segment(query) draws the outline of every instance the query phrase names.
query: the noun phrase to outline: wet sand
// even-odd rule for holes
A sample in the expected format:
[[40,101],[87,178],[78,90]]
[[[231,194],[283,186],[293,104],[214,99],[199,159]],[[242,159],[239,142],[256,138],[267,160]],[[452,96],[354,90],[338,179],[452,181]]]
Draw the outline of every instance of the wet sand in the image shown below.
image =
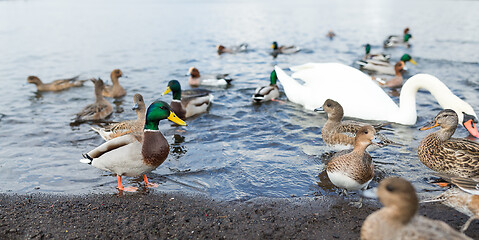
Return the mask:
[[[54,195],[14,195],[0,194],[0,239],[91,239],[96,238],[109,239],[269,239],[358,239],[361,225],[366,217],[381,206],[376,200],[367,200],[361,209],[350,207],[342,197],[329,197],[277,199],[255,199],[247,201],[236,201],[230,202],[218,201],[202,196],[173,193],[138,193],[140,194],[112,195],[64,196]],[[467,216],[440,204],[422,204],[419,213],[433,219],[440,219],[458,230],[467,219]],[[479,239],[479,224],[476,220],[465,233],[472,238]]]

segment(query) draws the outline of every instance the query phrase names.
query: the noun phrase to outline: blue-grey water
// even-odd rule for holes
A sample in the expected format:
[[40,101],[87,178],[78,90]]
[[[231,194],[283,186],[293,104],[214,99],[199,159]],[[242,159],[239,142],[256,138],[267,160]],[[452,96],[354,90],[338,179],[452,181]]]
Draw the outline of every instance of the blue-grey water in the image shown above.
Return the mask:
[[[284,68],[309,62],[339,62],[350,65],[363,56],[363,44],[371,43],[373,52],[382,51],[381,44],[386,35],[401,34],[405,26],[411,28],[413,48],[387,50],[396,61],[406,51],[418,62],[417,66],[409,65],[408,76],[418,73],[429,73],[441,79],[455,93],[479,111],[479,2],[450,0],[360,1],[349,0],[337,1],[302,0],[296,1],[215,0],[199,1],[188,0],[100,1],[86,0],[82,1],[39,0],[35,1],[0,1],[0,193],[61,193],[65,194],[116,193],[116,179],[113,175],[79,162],[81,155],[104,141],[90,129],[91,124],[70,125],[76,113],[94,100],[93,84],[56,93],[38,93],[33,85],[26,84],[27,75],[36,75],[46,81],[78,75],[108,79],[112,69],[120,68],[127,77],[119,80],[127,91],[127,96],[115,102],[115,111],[108,121],[120,121],[137,117],[131,109],[133,94],[141,93],[148,104],[159,98],[169,102],[172,95],[160,97],[170,79],[178,79],[187,90],[186,71],[193,65],[205,73],[230,73],[235,80],[230,88],[212,88],[215,100],[208,113],[187,120],[188,127],[177,127],[164,120],[159,127],[170,143],[171,151],[167,161],[149,175],[151,181],[162,184],[153,191],[175,191],[200,192],[221,200],[247,199],[257,197],[324,196],[337,194],[324,173],[325,163],[321,155],[332,150],[324,145],[320,133],[327,116],[305,110],[281,96],[282,101],[253,105],[250,98],[256,86],[267,84],[274,64]],[[418,191],[426,195],[439,190],[427,183],[431,173],[418,159],[416,153],[419,142],[428,132],[419,132],[418,127],[431,120],[441,108],[429,93],[420,90],[417,97],[418,123],[414,126],[393,125],[394,135],[387,135],[406,145],[402,147],[387,147],[372,152],[376,167],[376,177],[371,185],[386,176],[397,175],[412,181]],[[274,59],[269,54],[272,41],[282,44],[294,44],[306,51],[291,55],[281,55]],[[216,44],[232,45],[247,42],[251,52],[218,56],[215,51]],[[126,185],[141,186],[141,179],[124,178]],[[333,41],[324,36],[331,29],[338,35]],[[466,130],[460,127],[455,136],[467,136]]]

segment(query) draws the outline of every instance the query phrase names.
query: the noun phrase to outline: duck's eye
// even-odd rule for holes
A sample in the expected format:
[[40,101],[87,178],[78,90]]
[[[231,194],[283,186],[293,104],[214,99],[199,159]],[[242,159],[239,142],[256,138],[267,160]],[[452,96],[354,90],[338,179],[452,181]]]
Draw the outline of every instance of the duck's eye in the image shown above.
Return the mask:
[[327,107],[331,107],[331,104],[327,104]]
[[387,185],[386,188],[387,191],[392,192],[395,190],[393,186],[389,185]]
[[369,134],[368,133],[367,129],[366,131],[364,131],[365,134]]

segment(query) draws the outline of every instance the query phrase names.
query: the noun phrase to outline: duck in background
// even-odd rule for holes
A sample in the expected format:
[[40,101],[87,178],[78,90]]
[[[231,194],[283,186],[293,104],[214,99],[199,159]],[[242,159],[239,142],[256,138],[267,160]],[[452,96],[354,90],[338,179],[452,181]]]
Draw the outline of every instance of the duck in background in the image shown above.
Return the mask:
[[133,97],[134,105],[132,109],[136,111],[137,116],[137,120],[129,120],[116,123],[109,125],[104,128],[97,128],[91,127],[91,129],[98,133],[103,139],[107,141],[112,139],[123,135],[137,132],[141,132],[145,123],[145,116],[146,106],[143,99],[142,95],[137,93]]
[[371,49],[371,45],[369,43],[365,45],[365,55],[363,58],[363,60],[373,60],[385,62],[389,62],[391,55],[382,53],[376,54],[372,54],[370,53]]
[[121,86],[119,82],[119,78],[123,75],[121,70],[120,69],[116,69],[111,72],[110,77],[112,81],[113,85],[106,85],[102,93],[104,95],[102,96],[116,98],[122,97],[126,95],[126,93],[125,89]]
[[100,79],[91,79],[95,86],[95,89],[94,89],[96,101],[92,104],[86,106],[81,112],[77,113],[76,122],[104,120],[104,119],[112,114],[113,110],[112,104],[103,98],[102,92],[104,88],[104,82]]
[[[454,110],[446,109],[439,112],[433,121],[420,128],[420,130],[427,130],[439,126],[440,128],[438,131],[428,134],[420,143],[418,147],[418,156],[420,161],[429,168],[439,173],[457,177],[468,178],[479,178],[479,143],[463,138],[451,138],[457,128],[458,122],[458,116]],[[474,137],[479,137],[478,129],[472,129],[477,133]]]
[[222,45],[217,45],[217,51],[218,55],[220,55],[224,53],[234,53],[245,52],[249,49],[247,49],[248,45],[247,43],[243,43],[237,46],[226,47]]
[[470,178],[453,177],[447,176],[440,174],[439,176],[455,186],[453,186],[435,198],[423,200],[420,203],[439,202],[460,212],[470,217],[466,222],[461,228],[461,232],[465,232],[468,228],[470,224],[473,220],[479,220],[479,178],[474,179]]
[[66,79],[54,80],[53,82],[49,83],[44,83],[36,76],[30,76],[27,78],[27,82],[30,83],[35,84],[37,88],[37,90],[42,92],[45,91],[60,91],[68,89],[72,87],[78,87],[83,86],[83,85],[86,80],[78,80],[79,76],[76,76],[72,78]]
[[457,231],[442,221],[432,220],[423,216],[417,215],[418,205],[418,200],[415,189],[408,181],[398,177],[390,177],[381,181],[377,188],[377,193],[374,193],[373,189],[367,190],[363,195],[371,197],[378,197],[384,207],[368,216],[365,220],[361,228],[360,238],[363,240],[391,240],[408,239],[412,240],[427,239],[472,239]]
[[186,124],[174,114],[168,104],[162,101],[155,101],[147,109],[143,133],[137,133],[124,135],[106,142],[94,149],[82,155],[85,158],[79,161],[89,164],[97,168],[117,174],[118,188],[121,191],[136,191],[137,187],[123,187],[121,180],[122,176],[136,177],[142,175],[145,183],[145,187],[156,187],[157,184],[149,183],[146,174],[154,170],[166,160],[170,150],[168,142],[159,130],[159,121],[166,119],[184,127]]
[[[392,64],[388,62],[386,62],[375,60],[370,59],[368,60],[363,60],[357,61],[357,64],[359,64],[361,70],[367,70],[378,73],[382,74],[395,75],[396,71],[395,70],[395,65]],[[410,62],[415,65],[417,64],[412,58],[409,54],[404,54],[401,58],[399,62],[401,62],[405,64],[406,62]]]
[[192,116],[206,112],[212,101],[214,97],[208,90],[196,89],[195,94],[194,95],[184,96],[182,98],[182,92],[180,83],[176,80],[171,80],[168,84],[167,88],[162,95],[165,95],[172,91],[173,98],[170,104],[171,108],[176,115],[182,119],[188,118]]
[[383,78],[378,78],[373,76],[372,79],[376,81],[382,86],[384,86],[390,88],[400,88],[403,84],[403,78],[404,66],[405,66],[404,62],[400,61],[401,62],[397,62],[395,66],[394,65],[395,75],[393,78],[386,80],[381,79]]
[[253,101],[257,103],[262,102],[273,100],[279,97],[280,93],[279,94],[279,89],[277,85],[277,76],[275,70],[273,70],[270,75],[270,84],[266,86],[258,87],[252,97]]
[[409,48],[411,46],[409,42],[409,41],[412,37],[412,36],[409,32],[409,28],[405,28],[404,31],[403,37],[401,38],[400,36],[396,35],[391,35],[385,40],[383,44],[384,48],[386,48],[402,46]]
[[272,53],[273,57],[277,57],[277,55],[282,54],[293,54],[299,52],[301,49],[293,45],[287,46],[284,45],[280,46],[278,44],[275,40],[272,44],[273,53],[272,51]]
[[[453,109],[458,114],[459,120],[473,136],[479,137],[475,124],[477,120],[477,116],[472,107],[453,93],[446,85],[434,76],[427,74],[417,74],[407,80],[400,91],[399,106],[388,96],[386,92],[367,75],[355,68],[339,63],[309,63],[298,66],[291,67],[293,79],[279,67],[275,66],[277,76],[289,101],[296,103],[311,111],[323,105],[327,98],[333,99],[341,104],[344,110],[344,116],[362,119],[393,122],[405,125],[413,125],[417,122],[416,95],[419,89],[425,89],[433,95],[441,107]],[[301,82],[293,78],[297,78],[303,82]]]
[[331,40],[333,40],[336,35],[333,31],[334,30],[329,30],[327,34],[326,33],[326,37],[330,39]]
[[[375,137],[376,132],[372,126],[368,125],[360,128],[357,130],[354,144],[354,148],[352,149],[340,151],[333,155],[326,168],[327,174],[331,182],[337,187],[342,189],[344,194],[347,195],[347,191],[365,190],[368,186],[374,175],[374,167],[371,156],[366,152],[366,148],[371,144],[382,145],[381,141]],[[359,208],[362,206],[362,196],[358,202],[349,203]]]
[[384,127],[385,126],[391,123],[385,123],[374,125],[369,124],[351,120],[347,120],[343,121],[344,112],[342,106],[337,102],[331,99],[327,99],[323,105],[323,106],[314,110],[316,112],[327,112],[328,119],[324,125],[321,131],[322,137],[324,142],[329,145],[355,146],[356,134],[360,128],[366,126],[370,126],[374,128],[376,133],[374,134],[382,141],[383,145],[401,145],[388,139],[384,136],[378,133],[378,131],[383,130],[392,130]]
[[191,87],[206,86],[220,86],[218,87],[225,86],[231,84],[232,78],[228,77],[229,74],[219,74],[212,76],[201,76],[199,70],[195,67],[191,67],[188,71],[188,73],[189,77],[188,82]]

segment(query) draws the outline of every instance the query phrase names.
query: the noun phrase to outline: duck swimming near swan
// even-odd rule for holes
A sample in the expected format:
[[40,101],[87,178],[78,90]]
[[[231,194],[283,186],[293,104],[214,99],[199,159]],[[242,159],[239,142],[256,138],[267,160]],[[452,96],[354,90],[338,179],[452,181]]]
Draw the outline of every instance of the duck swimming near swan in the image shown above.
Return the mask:
[[199,70],[195,67],[191,67],[188,71],[189,78],[188,80],[188,84],[192,87],[197,87],[201,85],[204,86],[219,86],[217,87],[225,86],[229,85],[233,79],[228,76],[230,74],[217,74],[213,76],[201,76]]
[[380,53],[378,54],[374,54],[370,53],[371,49],[371,45],[370,44],[366,44],[365,47],[365,55],[363,58],[363,60],[369,60],[369,59],[386,62],[390,62],[389,61],[392,55]]
[[[360,69],[366,70],[382,74],[395,75],[396,71],[395,70],[395,65],[392,64],[388,62],[380,61],[372,59],[368,59],[366,60],[361,60],[357,62],[360,65]],[[409,54],[404,54],[398,62],[398,63],[402,63],[404,67],[406,62],[410,62],[415,65],[417,64],[412,58]]]
[[195,89],[196,94],[182,97],[182,91],[180,83],[176,80],[171,80],[168,84],[167,88],[162,95],[165,95],[172,91],[173,98],[170,106],[175,114],[182,119],[185,119],[195,115],[207,112],[208,107],[210,106],[213,99],[214,98],[210,91],[202,89]]
[[80,80],[78,75],[72,78],[66,79],[55,80],[52,82],[48,83],[44,83],[36,76],[30,76],[27,78],[27,82],[30,83],[35,84],[37,88],[37,90],[42,92],[45,91],[60,91],[68,89],[72,87],[78,87],[83,86],[83,83],[88,80]]
[[280,93],[279,94],[279,89],[277,85],[277,76],[275,71],[273,70],[270,75],[270,84],[266,86],[258,87],[252,97],[253,101],[258,103],[261,102],[265,102],[273,100],[279,97]]
[[[303,65],[290,68],[293,72],[292,77],[286,74],[279,66],[275,66],[275,71],[289,101],[300,105],[309,110],[313,110],[321,106],[329,98],[340,103],[344,110],[344,116],[362,119],[393,122],[405,125],[413,125],[417,122],[416,95],[419,89],[428,90],[436,99],[441,107],[453,109],[458,115],[459,121],[468,120],[468,122],[463,124],[473,136],[479,137],[475,124],[477,120],[477,116],[472,107],[467,103],[452,93],[447,86],[434,76],[427,74],[417,74],[407,80],[400,91],[399,106],[367,75],[355,68],[338,63],[308,63]],[[299,82],[293,78],[301,79],[304,83]]]

